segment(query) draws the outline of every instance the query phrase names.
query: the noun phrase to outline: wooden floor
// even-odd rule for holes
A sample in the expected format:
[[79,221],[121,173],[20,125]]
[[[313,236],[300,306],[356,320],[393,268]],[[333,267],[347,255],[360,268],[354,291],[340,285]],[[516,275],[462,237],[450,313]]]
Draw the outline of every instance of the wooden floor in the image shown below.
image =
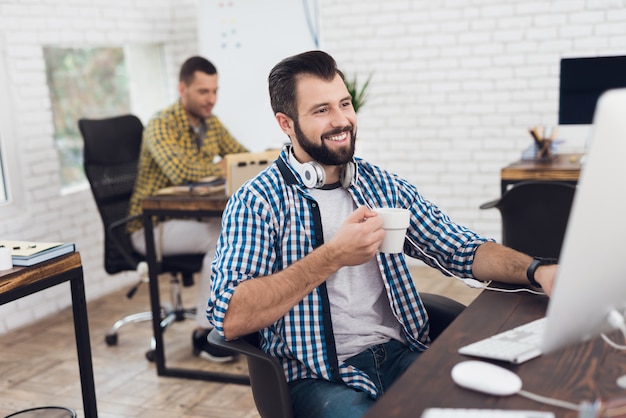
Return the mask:
[[[145,353],[149,348],[152,324],[148,322],[127,325],[120,330],[118,346],[107,346],[103,338],[114,321],[125,315],[149,309],[148,286],[144,285],[131,301],[126,299],[124,290],[88,303],[88,311],[98,411],[101,418],[174,418],[224,418],[247,418],[258,417],[249,386],[164,377],[158,377],[153,364],[146,360]],[[68,407],[77,411],[79,417],[84,417],[82,405],[71,309],[62,312],[33,325],[0,336],[0,416],[36,406],[55,405]],[[244,358],[232,364],[218,366],[194,357],[191,352],[191,333],[195,324],[192,319],[174,324],[165,334],[167,366],[209,369],[247,374],[246,364]],[[412,267],[413,275],[419,290],[447,295],[467,305],[478,295],[479,291],[471,289],[454,279],[440,275],[437,271],[424,267]],[[195,299],[195,288],[184,288],[186,306],[190,306]],[[162,300],[167,298],[167,287],[163,287]]]

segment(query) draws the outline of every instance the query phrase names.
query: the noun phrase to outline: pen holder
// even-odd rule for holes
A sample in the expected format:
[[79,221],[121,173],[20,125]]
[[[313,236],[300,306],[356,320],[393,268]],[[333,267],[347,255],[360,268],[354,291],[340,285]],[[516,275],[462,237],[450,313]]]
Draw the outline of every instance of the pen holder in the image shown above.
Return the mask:
[[552,140],[548,139],[540,140],[540,144],[535,147],[536,150],[535,159],[541,161],[547,161],[545,162],[551,161],[554,157],[552,146]]
[[534,141],[536,153],[535,154],[535,159],[539,161],[546,162],[551,161],[554,157],[552,148],[553,142],[557,132],[556,128],[552,129],[551,134],[547,137],[544,135],[546,130],[542,127],[540,128],[534,127],[528,130]]

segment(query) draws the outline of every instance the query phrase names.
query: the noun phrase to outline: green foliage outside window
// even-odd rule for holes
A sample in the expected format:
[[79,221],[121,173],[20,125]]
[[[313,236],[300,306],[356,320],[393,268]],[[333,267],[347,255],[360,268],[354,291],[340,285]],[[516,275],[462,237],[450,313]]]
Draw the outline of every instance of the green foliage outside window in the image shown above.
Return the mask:
[[79,132],[77,123],[80,118],[99,118],[130,113],[130,97],[123,48],[100,48],[82,49],[47,47],[44,51],[47,79],[51,99],[55,133],[54,138],[59,154],[61,166],[61,178],[63,187],[82,184],[85,180],[82,164],[82,156],[83,142]]

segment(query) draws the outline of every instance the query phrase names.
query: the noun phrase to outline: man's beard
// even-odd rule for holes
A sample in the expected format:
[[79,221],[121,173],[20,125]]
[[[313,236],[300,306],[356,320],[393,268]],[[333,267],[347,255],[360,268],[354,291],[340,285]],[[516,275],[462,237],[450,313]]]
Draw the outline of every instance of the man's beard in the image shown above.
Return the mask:
[[203,121],[205,118],[206,117],[198,113],[191,108],[186,108],[188,115],[200,121]]
[[208,115],[205,116],[203,106],[194,101],[190,93],[186,95],[184,103],[185,103],[184,107],[188,115],[200,121],[202,121],[207,118],[211,117],[212,113],[212,110],[209,111]]
[[326,142],[322,139],[319,145],[310,140],[302,131],[298,121],[294,121],[294,128],[296,139],[304,151],[314,160],[324,165],[343,165],[351,161],[355,151],[356,134],[353,130],[353,126],[349,125],[345,127],[323,133],[321,138],[339,134],[343,132],[349,132],[350,138],[350,146],[337,151],[332,150],[326,146]]

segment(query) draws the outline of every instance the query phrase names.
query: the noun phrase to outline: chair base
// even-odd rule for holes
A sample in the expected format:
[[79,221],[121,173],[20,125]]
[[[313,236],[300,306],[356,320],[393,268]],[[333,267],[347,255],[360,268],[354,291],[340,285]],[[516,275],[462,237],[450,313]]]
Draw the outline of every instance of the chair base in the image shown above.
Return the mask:
[[[163,331],[167,330],[169,326],[175,322],[182,321],[186,319],[192,319],[192,320],[196,318],[196,309],[194,308],[187,309],[171,310],[163,317],[160,323],[161,328]],[[145,354],[146,359],[152,363],[155,359],[156,341],[154,337],[151,337],[150,348]]]
[[[184,308],[182,303],[181,284],[180,278],[172,273],[170,281],[170,289],[171,305],[166,305],[161,307],[161,317],[160,326],[164,331],[175,322],[196,318],[196,308]],[[152,321],[153,317],[151,311],[147,311],[128,315],[115,322],[109,331],[105,336],[105,341],[108,346],[118,345],[118,332],[125,324]],[[153,336],[150,343],[150,348],[145,355],[148,360],[152,362],[155,359],[154,352],[156,344]]]
[[109,346],[117,345],[118,341],[118,330],[123,326],[130,323],[135,323],[148,321],[152,321],[152,314],[149,310],[145,312],[137,313],[128,315],[117,321],[114,324],[106,335],[105,340],[106,344]]
[[72,409],[66,407],[56,406],[46,406],[42,407],[37,407],[31,408],[16,412],[6,416],[5,418],[13,417],[26,418],[73,418],[77,417],[77,413]]

